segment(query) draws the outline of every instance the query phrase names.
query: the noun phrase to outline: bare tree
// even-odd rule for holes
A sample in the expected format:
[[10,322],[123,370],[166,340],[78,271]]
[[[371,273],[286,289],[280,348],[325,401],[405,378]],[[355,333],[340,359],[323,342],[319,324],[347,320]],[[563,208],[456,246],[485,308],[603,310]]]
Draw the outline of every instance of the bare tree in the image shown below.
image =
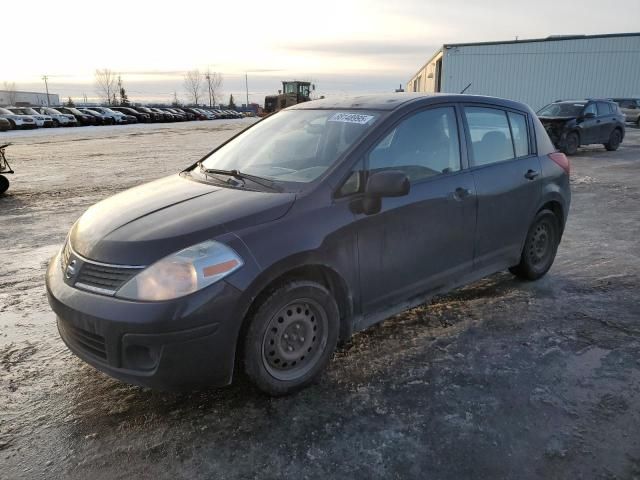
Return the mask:
[[203,79],[198,69],[194,69],[186,72],[184,76],[184,86],[189,98],[193,104],[198,105],[203,89]]
[[96,92],[101,99],[110,105],[112,104],[112,99],[115,95],[117,88],[117,75],[109,69],[99,69],[95,71],[95,82]]
[[8,103],[11,105],[15,105],[17,98],[17,93],[16,86],[15,82],[6,82],[5,80],[4,85],[4,90],[7,91],[8,97]]
[[222,74],[218,72],[210,72],[209,67],[204,75],[206,85],[209,98],[209,107],[213,107],[216,103],[216,97],[218,96],[223,80]]

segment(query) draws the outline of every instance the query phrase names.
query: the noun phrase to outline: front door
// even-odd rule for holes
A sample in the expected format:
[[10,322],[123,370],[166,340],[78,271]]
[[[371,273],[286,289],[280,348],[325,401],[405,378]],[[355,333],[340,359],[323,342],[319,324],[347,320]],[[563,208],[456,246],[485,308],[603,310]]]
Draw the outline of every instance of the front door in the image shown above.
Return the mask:
[[[583,118],[578,119],[578,127],[580,134],[580,144],[587,144],[598,143],[600,138],[600,119],[597,118],[597,109],[595,103],[589,103],[585,108],[583,112]],[[588,114],[593,114],[594,116],[590,118],[585,117]]]
[[371,315],[445,285],[471,271],[473,256],[473,235],[476,217],[475,188],[472,175],[461,167],[460,138],[456,110],[452,105],[426,109],[410,115],[399,122],[368,154],[365,162],[366,176],[381,170],[400,170],[409,177],[411,184],[410,193],[404,197],[383,198],[380,212],[369,215],[360,212],[355,223],[359,256],[362,308],[364,315]]

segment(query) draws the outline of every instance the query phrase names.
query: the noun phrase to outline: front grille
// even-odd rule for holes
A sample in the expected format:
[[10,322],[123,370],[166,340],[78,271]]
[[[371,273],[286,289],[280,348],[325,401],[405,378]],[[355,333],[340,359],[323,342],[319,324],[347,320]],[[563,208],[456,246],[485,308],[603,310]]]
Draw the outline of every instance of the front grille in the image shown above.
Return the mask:
[[103,336],[93,333],[81,328],[76,327],[65,321],[60,320],[59,323],[68,342],[85,352],[100,359],[106,360],[107,358],[105,340]]
[[79,274],[75,283],[76,287],[99,293],[108,294],[113,294],[123,285],[141,270],[141,268],[127,268],[112,266],[108,266],[85,262],[82,266]]

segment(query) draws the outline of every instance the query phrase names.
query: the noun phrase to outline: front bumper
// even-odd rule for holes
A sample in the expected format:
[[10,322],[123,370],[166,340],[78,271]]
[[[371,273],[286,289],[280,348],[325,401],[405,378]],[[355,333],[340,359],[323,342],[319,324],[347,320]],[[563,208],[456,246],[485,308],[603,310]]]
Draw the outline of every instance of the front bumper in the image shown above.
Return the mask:
[[64,282],[58,254],[50,262],[46,276],[48,300],[56,315],[60,335],[70,350],[83,360],[99,370],[125,382],[163,390],[184,389],[207,385],[222,386],[231,383],[234,364],[236,342],[242,318],[237,316],[240,291],[223,281],[183,298],[162,302],[137,302],[92,293],[72,287]]

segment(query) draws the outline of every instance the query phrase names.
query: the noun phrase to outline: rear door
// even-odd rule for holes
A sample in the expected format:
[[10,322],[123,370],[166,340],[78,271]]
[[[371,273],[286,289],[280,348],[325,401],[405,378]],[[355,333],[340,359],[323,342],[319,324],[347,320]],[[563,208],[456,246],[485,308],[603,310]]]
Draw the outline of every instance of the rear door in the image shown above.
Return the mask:
[[536,153],[532,124],[527,113],[482,105],[464,105],[464,115],[470,165],[474,177],[477,194],[478,211],[475,237],[474,271],[488,270],[492,271],[518,263],[523,243],[541,198],[541,165]]
[[615,116],[615,112],[611,109],[612,105],[608,102],[596,102],[598,114],[597,120],[599,123],[599,140],[595,143],[604,143],[608,142],[611,134],[616,125]]

